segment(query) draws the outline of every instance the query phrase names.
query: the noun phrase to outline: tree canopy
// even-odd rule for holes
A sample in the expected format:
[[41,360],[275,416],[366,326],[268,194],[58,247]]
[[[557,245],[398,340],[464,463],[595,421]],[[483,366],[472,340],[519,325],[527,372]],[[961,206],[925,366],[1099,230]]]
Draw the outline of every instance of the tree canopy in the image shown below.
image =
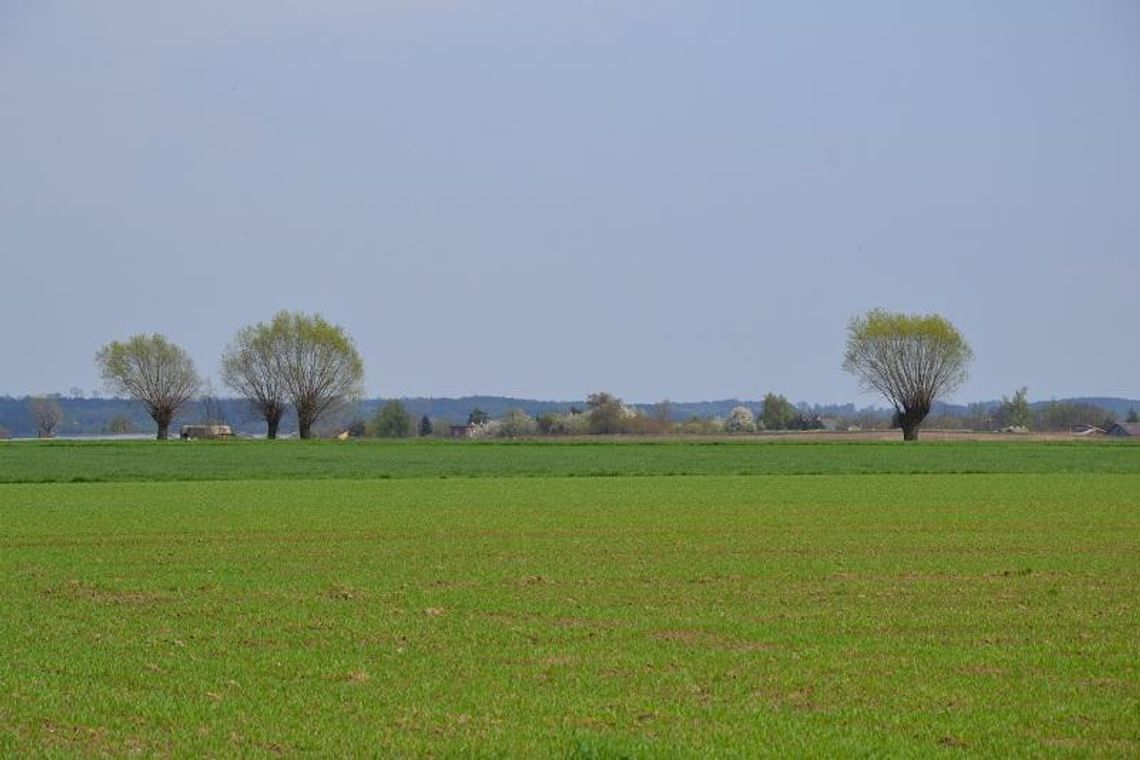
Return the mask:
[[850,321],[843,368],[855,376],[865,389],[880,392],[892,405],[906,441],[917,440],[919,427],[937,399],[953,391],[966,380],[968,365],[973,356],[972,350],[957,329],[945,318],[937,314],[911,315],[876,309]]
[[1004,396],[995,413],[995,422],[999,428],[1011,427],[1028,429],[1033,424],[1033,413],[1027,397],[1028,389],[1023,386],[1014,392],[1013,397],[1009,398]]
[[278,367],[283,347],[283,330],[288,322],[276,319],[271,323],[260,323],[242,328],[223,354],[221,365],[221,375],[224,383],[249,401],[252,410],[267,422],[267,438],[276,439],[280,421],[287,407],[283,377]]
[[734,433],[754,432],[756,428],[753,412],[748,407],[742,406],[736,406],[730,412],[724,423],[725,432]]
[[783,396],[769,392],[764,396],[761,412],[761,422],[765,430],[787,430],[798,413],[796,407]]
[[377,437],[386,438],[402,438],[411,436],[413,431],[412,420],[403,404],[399,401],[393,399],[385,403],[377,412],[374,423],[374,433]]
[[38,438],[50,438],[54,436],[55,429],[62,419],[63,413],[58,398],[54,396],[37,396],[28,398],[28,409],[37,430]]
[[621,399],[607,392],[601,391],[590,394],[587,399],[588,417],[588,424],[590,432],[596,434],[611,434],[624,432],[623,427],[624,407]]
[[342,328],[327,321],[320,315],[307,315],[301,312],[282,311],[275,315],[268,327],[272,334],[275,348],[275,367],[285,394],[296,410],[300,438],[311,438],[313,426],[322,415],[362,395],[364,373],[363,362],[352,340]]
[[103,380],[113,392],[129,396],[141,402],[157,425],[157,439],[168,439],[170,423],[176,413],[199,389],[201,381],[188,354],[181,348],[157,333],[152,335],[138,334],[124,341],[114,341],[102,347],[96,354],[96,362]]

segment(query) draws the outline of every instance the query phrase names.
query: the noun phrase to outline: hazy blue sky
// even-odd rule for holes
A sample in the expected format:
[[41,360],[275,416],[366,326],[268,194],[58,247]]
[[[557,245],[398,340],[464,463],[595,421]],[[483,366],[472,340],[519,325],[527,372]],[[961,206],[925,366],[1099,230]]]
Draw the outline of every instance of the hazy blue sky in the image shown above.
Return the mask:
[[1082,394],[1140,395],[1140,2],[1133,0],[930,2],[589,1],[565,2],[67,2],[0,0],[0,394],[98,387],[92,356],[104,341],[157,330],[186,347],[207,375],[236,329],[285,307],[319,312],[350,330],[367,362],[369,393],[388,396],[487,393],[574,399],[603,387],[631,400],[757,397],[773,389],[798,400],[870,402],[840,368],[846,321],[871,307],[943,313],[960,327],[977,352],[971,379],[957,400],[992,398],[1026,383],[1033,398]]

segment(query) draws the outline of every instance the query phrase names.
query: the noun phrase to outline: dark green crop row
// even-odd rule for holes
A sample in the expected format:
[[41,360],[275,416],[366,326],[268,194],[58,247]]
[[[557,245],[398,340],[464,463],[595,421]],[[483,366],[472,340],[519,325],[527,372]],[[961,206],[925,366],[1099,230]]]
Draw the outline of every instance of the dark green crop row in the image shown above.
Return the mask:
[[528,442],[349,441],[115,442],[12,442],[0,444],[0,483],[41,482],[189,481],[247,479],[364,479],[457,477],[711,475],[762,474],[971,473],[1140,473],[1140,445],[1125,441],[1027,442],[1023,441],[891,442],[804,442],[782,441],[636,441]]

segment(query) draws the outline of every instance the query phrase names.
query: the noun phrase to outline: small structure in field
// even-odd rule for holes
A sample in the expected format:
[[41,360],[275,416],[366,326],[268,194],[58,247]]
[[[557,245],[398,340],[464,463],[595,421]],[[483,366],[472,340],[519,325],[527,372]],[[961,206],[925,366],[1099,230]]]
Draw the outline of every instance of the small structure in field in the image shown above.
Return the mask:
[[1104,432],[1108,435],[1118,437],[1135,437],[1140,438],[1140,423],[1119,423],[1114,424]]
[[180,436],[183,440],[198,439],[224,439],[233,437],[233,433],[231,427],[225,424],[190,424],[181,426]]
[[476,425],[470,424],[464,425],[450,425],[450,438],[473,438]]

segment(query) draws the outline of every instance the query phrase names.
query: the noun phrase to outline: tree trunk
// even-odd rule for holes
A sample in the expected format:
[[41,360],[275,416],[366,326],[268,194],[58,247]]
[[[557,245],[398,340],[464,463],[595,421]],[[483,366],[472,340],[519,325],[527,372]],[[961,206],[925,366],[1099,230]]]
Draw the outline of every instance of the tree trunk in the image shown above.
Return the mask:
[[169,427],[170,423],[169,419],[156,420],[158,425],[157,434],[157,440],[167,440],[169,437]]
[[282,414],[281,410],[266,414],[267,430],[267,439],[272,440],[276,439]]
[[922,422],[929,413],[929,407],[919,407],[917,408],[905,408],[900,412],[897,413],[897,420],[903,432],[904,441],[917,441],[919,438],[919,428]]
[[298,415],[298,421],[299,437],[302,439],[309,439],[311,435],[312,420],[306,415]]

